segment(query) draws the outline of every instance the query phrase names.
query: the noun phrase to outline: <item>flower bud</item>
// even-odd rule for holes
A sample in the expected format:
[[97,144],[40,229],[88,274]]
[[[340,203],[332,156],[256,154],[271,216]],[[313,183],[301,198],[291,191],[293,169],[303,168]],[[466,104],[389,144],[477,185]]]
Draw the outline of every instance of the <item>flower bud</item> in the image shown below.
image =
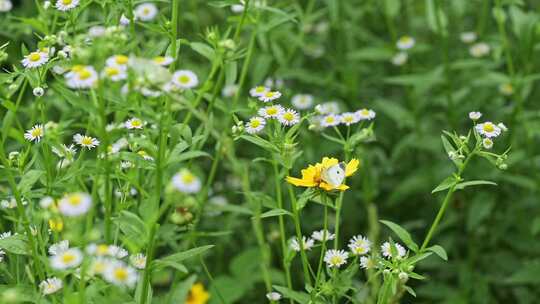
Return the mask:
[[40,87],[37,87],[33,89],[33,95],[37,97],[42,97],[44,94],[44,89]]

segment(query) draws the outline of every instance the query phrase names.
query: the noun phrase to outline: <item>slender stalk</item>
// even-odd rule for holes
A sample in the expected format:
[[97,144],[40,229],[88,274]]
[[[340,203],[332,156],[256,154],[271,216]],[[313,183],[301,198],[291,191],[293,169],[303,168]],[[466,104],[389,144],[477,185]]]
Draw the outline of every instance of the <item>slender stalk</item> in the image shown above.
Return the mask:
[[179,4],[179,0],[173,0],[172,5],[172,19],[171,23],[172,29],[171,46],[172,56],[174,59],[172,63],[171,62],[170,70],[173,71],[175,70],[178,58],[177,42],[178,32],[178,24]]
[[147,249],[146,255],[147,259],[147,265],[144,270],[143,278],[142,291],[140,295],[139,304],[146,304],[148,297],[148,292],[150,285],[151,266],[150,262],[152,261],[153,257],[155,242],[155,235],[160,225],[156,223],[152,226],[149,237],[149,243]]
[[324,204],[325,204],[324,209],[323,224],[324,238],[321,246],[321,250],[319,260],[317,271],[316,279],[314,287],[317,288],[319,285],[319,281],[323,268],[323,263],[324,257],[326,250],[326,246],[328,234],[327,235],[328,225],[328,207],[326,204],[326,195],[322,193],[321,199]]
[[292,185],[288,185],[289,194],[291,202],[291,206],[293,213],[293,219],[295,227],[297,242],[300,248],[301,258],[305,283],[311,286],[311,278],[309,270],[309,263],[305,252],[302,234],[300,220],[300,216],[297,204],[297,202]]
[[[292,280],[290,270],[290,263],[286,259],[287,250],[287,246],[286,242],[287,238],[285,230],[285,224],[283,215],[279,215],[278,219],[280,234],[280,241],[282,253],[282,261],[285,272],[287,287],[292,290]],[[278,165],[276,160],[274,158],[273,162],[274,178],[276,197],[277,204],[278,208],[283,209],[283,202],[282,185],[279,173]],[[290,300],[291,304],[293,302],[291,298]]]

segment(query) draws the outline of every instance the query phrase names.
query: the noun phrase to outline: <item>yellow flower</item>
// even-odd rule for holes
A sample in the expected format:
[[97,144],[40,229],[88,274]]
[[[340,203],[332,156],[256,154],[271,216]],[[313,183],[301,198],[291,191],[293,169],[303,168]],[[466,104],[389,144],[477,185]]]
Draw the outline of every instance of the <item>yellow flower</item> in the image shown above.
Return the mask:
[[64,225],[62,220],[60,219],[51,219],[47,222],[49,223],[49,227],[52,231],[57,232],[61,232],[63,229]]
[[[343,183],[343,179],[337,178],[337,180],[341,183],[337,185],[332,185],[330,181],[325,179],[324,175],[327,170],[339,164],[339,159],[324,157],[321,163],[317,163],[314,165],[309,165],[308,168],[301,170],[302,178],[296,178],[288,176],[286,178],[287,182],[296,186],[305,187],[319,187],[326,191],[338,190],[341,191],[347,190],[349,187]],[[359,162],[357,159],[352,159],[349,163],[345,165],[343,178],[353,175],[358,170]]]
[[210,294],[206,291],[203,284],[201,283],[197,283],[192,286],[189,294],[186,301],[186,304],[205,304],[207,303],[209,298],[210,298]]

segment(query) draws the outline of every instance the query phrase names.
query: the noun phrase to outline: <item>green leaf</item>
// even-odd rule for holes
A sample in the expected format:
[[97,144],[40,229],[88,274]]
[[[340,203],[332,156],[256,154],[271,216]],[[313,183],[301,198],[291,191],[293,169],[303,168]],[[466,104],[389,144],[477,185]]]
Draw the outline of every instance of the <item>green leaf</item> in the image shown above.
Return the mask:
[[128,211],[121,211],[120,215],[112,220],[125,235],[128,239],[136,243],[141,247],[145,247],[144,246],[148,240],[148,235],[149,235],[147,227],[144,222],[140,217],[133,213]]
[[46,173],[42,170],[30,170],[23,175],[20,182],[19,183],[19,191],[24,194],[24,193],[29,192],[32,188],[33,185],[38,181],[40,177],[44,175]]
[[265,218],[278,216],[283,215],[287,215],[292,216],[292,213],[286,210],[277,208],[272,210],[263,213],[263,214],[260,215],[260,218]]
[[391,229],[407,246],[409,248],[413,251],[416,252],[418,251],[418,246],[413,240],[410,234],[403,228],[397,224],[393,223],[394,222],[384,220],[380,220],[381,224],[382,223]]
[[427,248],[427,250],[432,252],[439,256],[441,258],[446,261],[449,259],[445,250],[442,246],[438,245],[434,245],[432,246]]
[[453,176],[449,176],[451,177],[448,177],[439,184],[436,188],[432,190],[432,194],[438,192],[443,191],[450,188],[451,187],[457,183],[456,178]]
[[294,300],[295,301],[302,304],[307,303],[311,300],[310,299],[309,295],[303,292],[299,292],[291,290],[289,288],[281,286],[275,285],[273,285],[273,287],[277,292],[281,293],[283,297]]
[[157,267],[174,265],[186,259],[199,255],[215,246],[213,245],[202,246],[198,247],[185,251],[170,255],[161,259],[156,260],[153,262],[151,267]]
[[268,141],[263,139],[262,138],[249,135],[241,135],[240,138],[244,139],[269,151],[278,152],[279,152],[279,149],[274,145]]
[[8,252],[19,255],[24,255],[29,254],[29,248],[27,243],[27,239],[24,235],[20,235],[18,234],[16,235],[12,235],[12,236],[1,239],[0,240],[0,248],[3,249]]
[[459,190],[463,189],[470,186],[483,185],[498,185],[495,183],[490,181],[480,180],[476,180],[472,181],[462,182],[456,185],[456,189]]
[[215,56],[215,52],[211,47],[206,44],[203,43],[193,42],[194,43],[190,43],[190,47],[196,52],[205,57],[211,61],[213,60]]

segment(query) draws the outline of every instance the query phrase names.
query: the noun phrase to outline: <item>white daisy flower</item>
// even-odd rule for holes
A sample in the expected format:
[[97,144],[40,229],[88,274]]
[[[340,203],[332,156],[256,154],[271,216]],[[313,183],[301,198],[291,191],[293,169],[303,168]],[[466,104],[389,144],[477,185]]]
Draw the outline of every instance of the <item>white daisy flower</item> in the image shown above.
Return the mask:
[[400,52],[398,53],[392,57],[391,61],[393,65],[397,66],[401,66],[405,64],[408,60],[408,54],[405,52]]
[[71,248],[50,257],[50,262],[52,268],[61,270],[69,268],[73,268],[79,266],[83,259],[83,254],[79,249],[75,248]]
[[157,56],[153,58],[153,62],[161,66],[167,66],[171,64],[174,60],[174,58],[170,56]]
[[39,51],[32,52],[25,56],[23,60],[21,61],[22,65],[26,68],[34,68],[39,67],[47,63],[49,59],[49,57],[48,52],[44,52],[37,50]]
[[129,169],[134,167],[134,164],[132,162],[126,161],[122,161],[120,164],[120,168],[123,169]]
[[324,127],[328,127],[337,126],[341,121],[341,116],[339,115],[333,114],[329,114],[321,118],[321,126]]
[[131,263],[135,268],[140,269],[144,269],[146,266],[146,257],[144,254],[140,253],[133,255],[131,255],[129,259]]
[[12,232],[10,231],[6,231],[8,232],[4,232],[0,234],[0,240],[2,240],[8,238],[12,236]]
[[[392,254],[391,244],[388,242],[386,242],[381,245],[381,252],[384,257],[388,258],[393,257]],[[406,255],[406,250],[403,246],[398,243],[394,243],[395,250],[397,254],[396,258],[400,259]]]
[[281,97],[281,92],[277,91],[268,91],[262,95],[258,97],[259,100],[265,102],[270,102],[277,99]]
[[365,109],[361,109],[355,112],[359,117],[360,120],[371,120],[375,118],[376,117],[376,113],[372,110],[363,108]]
[[63,285],[63,281],[60,279],[56,277],[50,277],[52,278],[48,278],[40,283],[39,286],[40,289],[43,294],[43,295],[47,295],[52,294],[62,289]]
[[200,191],[202,187],[201,180],[187,169],[183,169],[173,176],[172,181],[173,186],[179,191],[187,194],[196,193]]
[[279,301],[282,297],[282,295],[280,293],[276,292],[270,292],[266,294],[267,299],[271,301]]
[[238,85],[232,84],[231,85],[227,85],[223,87],[222,92],[221,92],[223,97],[227,97],[228,98],[232,97],[236,95],[238,91]]
[[497,126],[504,132],[508,131],[508,129],[505,124],[501,122],[502,123],[498,123]]
[[486,137],[490,138],[499,136],[501,134],[501,130],[498,126],[493,123],[488,121],[477,125],[475,127],[478,133]]
[[105,244],[100,244],[90,243],[85,249],[86,253],[97,256],[106,256],[110,255],[111,251],[109,248],[109,245]]
[[9,12],[13,7],[13,5],[11,1],[9,0],[0,0],[0,12]]
[[477,58],[482,57],[483,57],[489,54],[490,50],[490,46],[487,44],[482,42],[474,44],[470,47],[469,52],[472,56]]
[[489,138],[484,138],[482,141],[483,146],[487,149],[491,149],[492,148],[494,143],[492,142],[494,141]]
[[108,267],[111,262],[111,260],[107,258],[99,257],[95,257],[92,261],[89,271],[91,275],[99,274],[103,274]]
[[108,66],[120,66],[125,67],[127,68],[129,61],[129,57],[125,55],[114,55],[108,58],[107,57],[106,64]]
[[141,150],[136,153],[143,158],[145,160],[149,161],[153,161],[154,159],[153,157],[148,154],[145,150]]
[[464,32],[460,34],[460,37],[461,41],[468,44],[473,42],[476,41],[477,37],[476,33],[474,32]]
[[[302,236],[303,249],[306,250],[311,250],[314,245],[314,240],[310,238],[306,238],[305,236]],[[292,238],[290,241],[290,248],[295,251],[299,252],[301,250],[299,242],[298,243],[297,238]]]
[[297,94],[292,97],[291,102],[294,107],[299,110],[303,110],[308,109],[312,107],[314,102],[314,98],[312,95],[306,94]]
[[88,33],[89,36],[95,38],[104,36],[106,32],[106,28],[103,26],[97,25],[89,28]]
[[474,121],[475,121],[481,118],[482,114],[481,112],[474,111],[469,113],[469,118]]
[[324,260],[327,264],[327,266],[331,268],[334,267],[338,268],[345,264],[346,264],[348,256],[347,252],[343,250],[338,250],[332,249],[325,252]]
[[138,277],[136,270],[133,268],[120,261],[112,261],[108,266],[106,270],[104,271],[103,276],[107,281],[113,284],[120,286],[125,286],[130,288],[134,287],[137,281]]
[[348,246],[351,251],[354,255],[363,255],[369,253],[369,252],[371,248],[371,242],[365,237],[361,235],[357,235],[350,239]]
[[91,207],[92,203],[92,199],[90,195],[82,192],[78,192],[76,193],[72,193],[67,195],[59,201],[58,206],[59,211],[64,215],[69,217],[78,216],[87,213]]
[[264,129],[266,122],[263,117],[253,117],[246,123],[245,128],[246,132],[250,133],[248,134],[253,134],[258,133],[262,130]]
[[70,71],[65,74],[66,82],[67,86],[71,88],[78,89],[82,89],[94,87],[97,83],[98,79],[98,74],[95,69],[91,66],[85,66],[77,65],[72,67]]
[[283,113],[282,113],[278,116],[278,120],[282,125],[287,126],[291,126],[296,124],[300,122],[300,116],[295,110],[291,109],[285,109]]
[[375,267],[376,265],[376,264],[375,260],[371,257],[362,256],[361,258],[360,256],[360,267],[364,269],[371,269]]
[[262,96],[271,90],[270,89],[270,88],[263,86],[258,86],[251,89],[250,88],[249,94],[253,97],[258,97]]
[[329,241],[327,240],[332,240],[335,238],[335,234],[330,233],[328,230],[326,230],[322,229],[324,230],[315,231],[312,233],[311,238],[320,242]]
[[136,118],[135,117],[130,119],[125,122],[125,128],[130,129],[142,129],[145,124],[146,123],[141,120],[142,119]]
[[75,134],[73,138],[74,142],[84,148],[91,149],[98,146],[100,143],[98,139],[88,136],[79,134]]
[[335,101],[330,101],[317,105],[315,108],[316,112],[322,115],[331,114],[338,114],[340,111],[339,103]]
[[121,247],[116,245],[109,245],[108,248],[108,255],[109,255],[116,258],[121,259],[127,256],[128,255],[128,251]]
[[507,96],[511,96],[514,92],[513,86],[509,83],[504,83],[500,85],[499,85],[498,89],[501,94]]
[[61,11],[68,11],[72,9],[73,9],[79,5],[79,0],[57,0],[56,4],[56,8]]
[[38,124],[26,131],[26,132],[23,137],[29,141],[33,141],[40,142],[41,139],[44,135],[44,130],[43,125],[39,124]]
[[349,126],[353,124],[358,123],[360,120],[360,116],[355,113],[351,112],[345,112],[340,115],[341,119],[341,123],[345,124],[345,125]]
[[48,196],[44,196],[40,201],[39,204],[41,208],[46,209],[53,205],[55,201],[52,197]]
[[134,11],[134,15],[139,19],[142,21],[149,21],[154,20],[158,13],[158,8],[152,3],[144,3],[137,6]]
[[415,40],[413,37],[407,36],[403,36],[397,41],[396,45],[398,49],[403,50],[407,50],[411,48],[415,45]]
[[260,108],[258,112],[259,116],[260,116],[267,119],[272,118],[276,118],[280,116],[286,110],[280,105],[272,105],[262,108]]
[[199,83],[197,75],[193,72],[189,70],[178,70],[173,74],[172,79],[172,83],[177,87],[180,89],[190,89],[196,87]]
[[127,72],[126,68],[121,66],[111,65],[112,66],[107,66],[103,68],[102,75],[104,77],[106,77],[115,82],[123,80],[127,78]]

